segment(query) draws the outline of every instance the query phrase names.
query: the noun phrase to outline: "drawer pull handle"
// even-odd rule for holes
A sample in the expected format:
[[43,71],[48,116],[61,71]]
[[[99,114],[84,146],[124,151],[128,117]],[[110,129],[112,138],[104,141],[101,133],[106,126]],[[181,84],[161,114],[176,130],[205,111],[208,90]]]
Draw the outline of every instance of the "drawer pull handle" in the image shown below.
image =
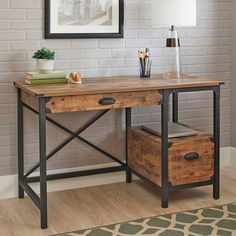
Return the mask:
[[189,153],[184,156],[185,159],[189,161],[195,160],[199,158],[199,154],[194,152],[190,153]]
[[106,97],[108,98],[102,98],[97,102],[101,105],[111,105],[115,104],[116,100],[114,98],[110,98]]

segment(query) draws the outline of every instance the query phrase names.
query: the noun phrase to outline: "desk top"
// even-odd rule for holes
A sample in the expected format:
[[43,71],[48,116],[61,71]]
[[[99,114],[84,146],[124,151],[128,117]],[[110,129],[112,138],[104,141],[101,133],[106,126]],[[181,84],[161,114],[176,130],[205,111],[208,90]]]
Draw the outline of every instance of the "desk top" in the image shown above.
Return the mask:
[[141,79],[138,77],[118,77],[96,78],[89,78],[83,79],[83,83],[78,85],[76,84],[69,84],[35,85],[29,85],[20,80],[14,83],[19,88],[32,95],[40,97],[55,97],[60,96],[81,95],[109,93],[114,93],[139,91],[158,90],[164,89],[187,88],[202,87],[213,86],[217,86],[223,84],[223,81],[211,80],[209,79],[190,76],[186,76],[180,79],[165,79],[160,76],[153,76],[149,79]]

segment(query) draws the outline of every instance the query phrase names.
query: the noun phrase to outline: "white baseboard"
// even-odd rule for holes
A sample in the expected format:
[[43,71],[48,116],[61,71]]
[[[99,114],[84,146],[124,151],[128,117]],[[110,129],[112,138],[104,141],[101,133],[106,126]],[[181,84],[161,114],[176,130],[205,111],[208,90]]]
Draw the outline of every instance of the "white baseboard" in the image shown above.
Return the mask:
[[230,165],[235,165],[236,167],[236,148],[232,148],[234,147],[230,148]]
[[236,166],[236,148],[230,147],[223,147],[225,148],[221,148],[220,152],[221,162],[221,167],[232,166]]
[[[102,185],[121,182],[125,182],[125,176],[124,172],[115,172],[117,173],[112,173],[95,175],[91,176],[79,177],[67,179],[48,181],[48,192],[52,192],[65,190],[82,188],[92,186]],[[14,198],[18,196],[17,175],[10,175],[6,176],[0,176],[0,199]],[[236,148],[226,147],[221,149],[221,167],[229,166],[234,165],[236,166]],[[103,168],[112,166],[116,166],[116,164],[101,164],[103,165],[98,165],[87,167],[67,169],[48,171],[48,174],[52,174],[59,173],[76,171],[88,169],[99,168]],[[32,188],[39,194],[39,184],[35,183],[31,184]],[[37,175],[37,173],[34,174]]]
[[[125,176],[124,172],[116,172],[114,173],[103,174],[80,177],[64,179],[60,180],[48,181],[48,192],[52,192],[65,190],[82,188],[92,186],[102,185],[105,184],[116,183],[125,181]],[[9,175],[7,176],[0,176],[0,199],[14,198],[18,196],[18,179],[17,175]],[[48,171],[48,174],[64,173],[98,168],[104,168],[118,165],[111,163],[109,164],[103,164],[91,166],[76,168]],[[31,186],[38,194],[39,192],[39,183],[32,183]],[[31,175],[36,176],[39,174],[37,173]]]
[[230,166],[231,164],[231,160],[232,158],[231,153],[231,149],[233,148],[229,147],[224,147],[220,149],[221,165],[221,167]]

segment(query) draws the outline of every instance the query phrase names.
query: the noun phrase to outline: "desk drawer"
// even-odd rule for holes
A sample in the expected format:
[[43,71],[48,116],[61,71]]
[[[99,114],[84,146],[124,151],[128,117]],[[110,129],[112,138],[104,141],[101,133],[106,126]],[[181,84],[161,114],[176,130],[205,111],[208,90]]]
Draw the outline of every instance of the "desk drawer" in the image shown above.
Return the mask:
[[113,93],[102,94],[90,95],[79,95],[75,96],[57,97],[53,97],[48,101],[46,105],[48,112],[54,113],[84,111],[95,110],[110,109],[117,108],[134,107],[138,106],[153,105],[158,104],[162,101],[162,96],[159,92],[155,90],[156,91],[145,91],[135,92]]
[[[168,158],[169,162],[169,183],[173,186],[188,184],[211,180],[214,175],[214,144],[211,140],[209,135],[200,132],[197,136],[179,138],[169,139],[170,145]],[[162,180],[161,141],[160,137],[148,133],[138,128],[130,128],[128,132],[128,164],[130,168],[136,171],[156,184],[161,186]]]

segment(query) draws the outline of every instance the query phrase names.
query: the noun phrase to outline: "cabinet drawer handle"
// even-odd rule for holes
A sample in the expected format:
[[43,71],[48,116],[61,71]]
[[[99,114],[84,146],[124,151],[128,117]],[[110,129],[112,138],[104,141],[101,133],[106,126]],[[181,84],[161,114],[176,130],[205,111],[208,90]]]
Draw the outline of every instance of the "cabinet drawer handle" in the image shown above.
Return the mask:
[[113,98],[108,97],[106,98],[102,98],[97,102],[101,105],[111,105],[115,104],[116,100]]
[[185,159],[189,161],[195,160],[199,158],[199,154],[194,152],[190,153],[189,153],[184,156]]

